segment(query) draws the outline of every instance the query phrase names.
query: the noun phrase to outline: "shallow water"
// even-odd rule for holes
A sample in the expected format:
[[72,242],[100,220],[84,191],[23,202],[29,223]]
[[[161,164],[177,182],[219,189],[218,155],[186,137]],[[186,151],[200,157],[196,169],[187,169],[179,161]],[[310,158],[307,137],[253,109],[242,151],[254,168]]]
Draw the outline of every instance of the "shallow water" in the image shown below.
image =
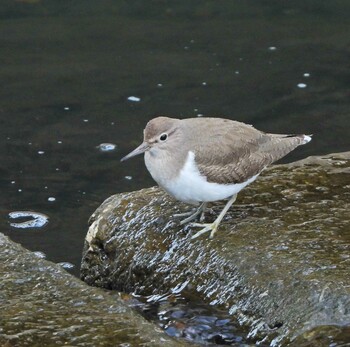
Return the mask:
[[[30,250],[44,252],[49,260],[74,264],[73,273],[78,274],[88,217],[103,200],[114,193],[138,189],[153,184],[140,158],[122,164],[118,160],[140,142],[144,125],[155,114],[167,114],[182,117],[202,115],[221,115],[250,123],[265,131],[288,133],[314,133],[312,143],[295,151],[286,160],[294,160],[310,155],[349,150],[350,140],[348,46],[350,4],[346,1],[321,2],[317,1],[294,1],[287,4],[274,1],[255,2],[251,1],[194,2],[180,1],[173,4],[159,1],[130,3],[105,1],[76,1],[72,3],[52,1],[6,0],[0,3],[0,45],[1,49],[0,130],[1,163],[0,170],[0,230]],[[12,227],[9,212],[32,211],[49,216],[48,224],[39,228],[20,229]],[[115,150],[101,150],[106,144],[116,144]]]
[[248,331],[243,331],[242,327],[237,328],[237,324],[228,313],[227,310],[216,308],[205,304],[196,298],[186,293],[177,294],[171,293],[172,294],[144,297],[140,297],[136,296],[129,298],[129,304],[139,312],[146,318],[154,322],[159,326],[170,336],[184,339],[191,342],[200,343],[204,343],[209,346],[222,345],[226,345],[243,347],[254,346],[254,341],[249,341],[247,338]]

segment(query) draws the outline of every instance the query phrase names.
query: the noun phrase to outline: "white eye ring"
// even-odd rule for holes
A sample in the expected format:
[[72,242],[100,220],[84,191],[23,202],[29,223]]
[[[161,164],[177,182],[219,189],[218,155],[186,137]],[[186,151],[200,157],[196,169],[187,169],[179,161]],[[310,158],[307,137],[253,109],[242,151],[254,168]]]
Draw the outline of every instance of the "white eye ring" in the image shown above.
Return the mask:
[[166,133],[162,133],[159,138],[159,140],[163,142],[167,140],[168,136],[168,134]]

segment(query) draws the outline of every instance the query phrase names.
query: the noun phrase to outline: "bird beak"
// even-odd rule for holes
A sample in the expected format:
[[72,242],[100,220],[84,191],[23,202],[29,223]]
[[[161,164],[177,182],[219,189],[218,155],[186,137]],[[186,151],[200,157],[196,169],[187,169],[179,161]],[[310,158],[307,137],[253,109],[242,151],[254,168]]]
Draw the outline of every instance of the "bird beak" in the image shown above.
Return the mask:
[[143,142],[143,143],[127,155],[122,158],[121,161],[124,161],[130,159],[130,158],[143,153],[149,149],[150,147],[148,143],[147,142]]

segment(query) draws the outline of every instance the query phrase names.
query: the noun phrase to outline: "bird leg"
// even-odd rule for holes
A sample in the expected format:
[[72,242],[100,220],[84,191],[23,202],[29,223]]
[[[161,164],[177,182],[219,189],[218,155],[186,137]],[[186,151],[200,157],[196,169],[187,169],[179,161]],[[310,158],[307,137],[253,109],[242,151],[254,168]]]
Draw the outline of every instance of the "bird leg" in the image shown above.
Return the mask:
[[231,197],[231,198],[227,203],[219,215],[213,223],[192,223],[189,225],[196,227],[204,227],[204,228],[200,230],[194,235],[190,238],[192,239],[196,238],[208,231],[211,231],[210,236],[209,238],[213,238],[216,231],[221,221],[231,206],[235,201],[237,197],[237,193]]
[[180,221],[180,225],[182,225],[187,223],[190,221],[194,220],[197,216],[201,214],[200,220],[202,220],[203,219],[206,206],[206,204],[204,201],[193,213],[193,210],[191,211],[179,214],[175,214],[174,217],[184,217],[188,216],[188,217]]

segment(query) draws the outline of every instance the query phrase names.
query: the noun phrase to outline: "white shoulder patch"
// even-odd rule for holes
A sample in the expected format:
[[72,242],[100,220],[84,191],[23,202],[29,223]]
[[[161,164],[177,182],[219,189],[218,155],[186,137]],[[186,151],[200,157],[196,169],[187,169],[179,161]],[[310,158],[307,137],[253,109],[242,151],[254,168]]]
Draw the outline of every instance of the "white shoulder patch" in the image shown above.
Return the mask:
[[210,182],[208,182],[205,176],[201,175],[195,162],[195,154],[191,151],[189,151],[185,164],[181,170],[178,177],[170,182],[168,182],[164,188],[173,196],[178,200],[190,203],[203,202],[216,201],[228,198],[236,194],[247,185],[255,180],[258,175],[252,177],[245,182],[234,184],[221,184]]

